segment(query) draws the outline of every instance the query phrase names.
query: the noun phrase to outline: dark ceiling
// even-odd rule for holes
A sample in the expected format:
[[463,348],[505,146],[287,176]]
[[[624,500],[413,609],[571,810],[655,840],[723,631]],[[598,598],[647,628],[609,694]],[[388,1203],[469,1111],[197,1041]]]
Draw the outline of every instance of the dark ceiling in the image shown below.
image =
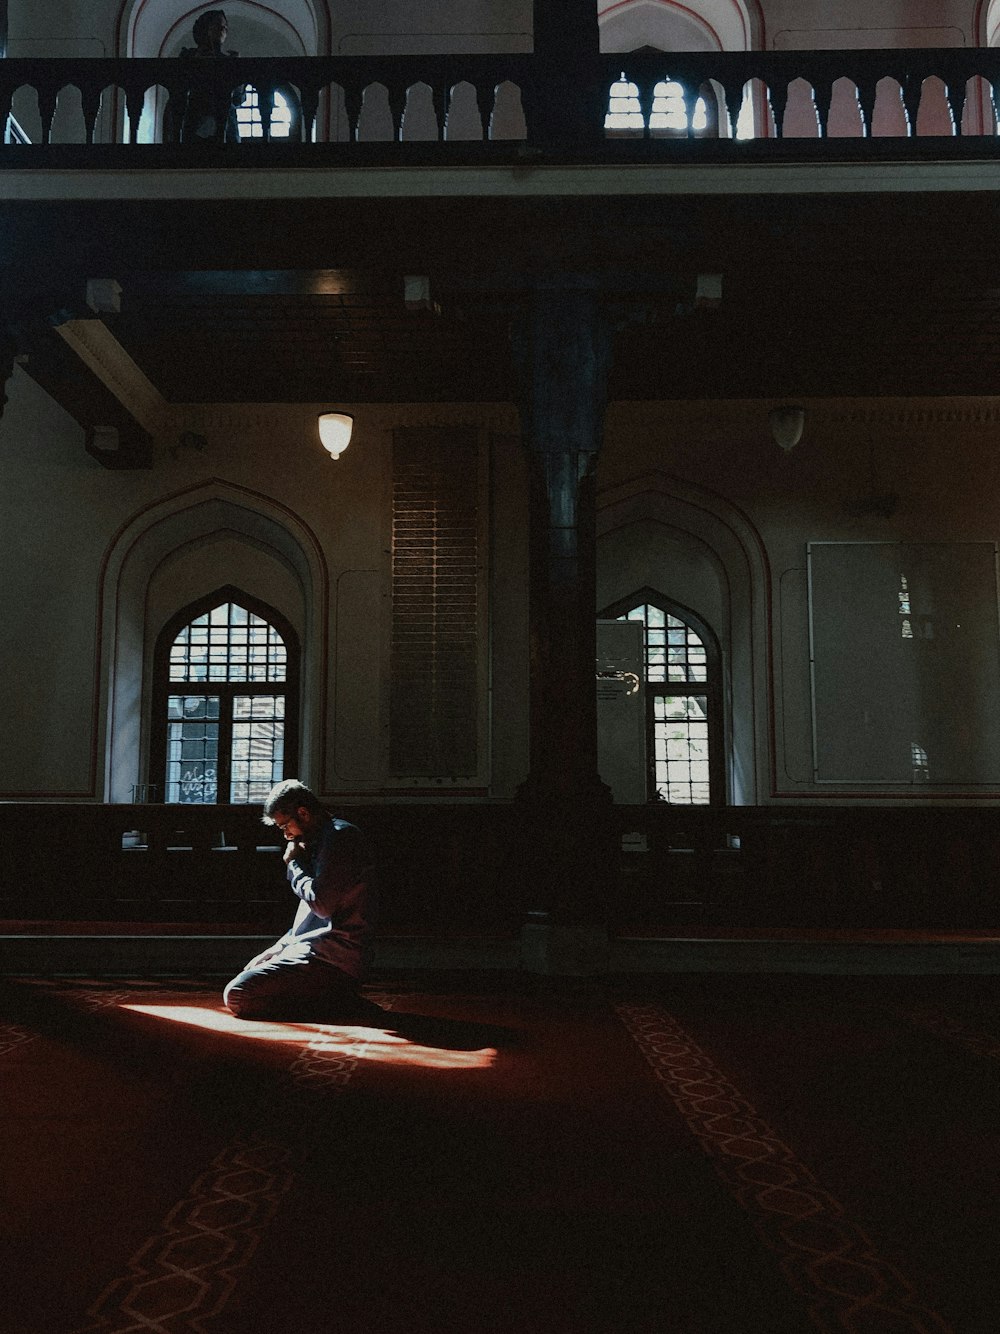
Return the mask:
[[511,393],[506,313],[499,303],[464,302],[408,308],[404,300],[404,275],[385,276],[338,271],[266,273],[141,275],[123,278],[122,312],[106,320],[121,344],[166,398],[177,402],[225,401],[320,402],[335,397],[346,401],[479,400],[506,399]]
[[[533,284],[560,272],[598,284],[617,332],[610,397],[620,399],[734,397],[994,394],[1000,384],[1000,210],[993,194],[549,200],[327,201],[257,207],[256,227],[229,206],[199,206],[178,230],[161,206],[109,214],[104,204],[78,215],[51,208],[35,223],[59,232],[59,270],[18,275],[21,305],[41,309],[86,276],[115,277],[122,287],[121,313],[104,317],[122,345],[166,398],[176,401],[507,401],[517,396],[508,333]],[[26,257],[37,251],[28,214],[0,208],[0,236]],[[700,309],[693,301],[697,273],[722,273],[724,294],[717,309]],[[407,308],[403,278],[410,273],[430,278],[430,306]]]

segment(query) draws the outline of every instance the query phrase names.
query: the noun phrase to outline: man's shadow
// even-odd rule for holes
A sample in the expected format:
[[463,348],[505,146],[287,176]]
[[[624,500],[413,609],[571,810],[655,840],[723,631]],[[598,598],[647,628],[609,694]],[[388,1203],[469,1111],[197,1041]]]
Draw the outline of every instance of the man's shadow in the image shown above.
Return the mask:
[[496,1024],[454,1019],[431,1015],[386,1009],[371,999],[362,996],[344,1022],[382,1030],[395,1035],[410,1043],[428,1048],[455,1051],[477,1051],[488,1047],[509,1049],[520,1044],[522,1037],[520,1031]]

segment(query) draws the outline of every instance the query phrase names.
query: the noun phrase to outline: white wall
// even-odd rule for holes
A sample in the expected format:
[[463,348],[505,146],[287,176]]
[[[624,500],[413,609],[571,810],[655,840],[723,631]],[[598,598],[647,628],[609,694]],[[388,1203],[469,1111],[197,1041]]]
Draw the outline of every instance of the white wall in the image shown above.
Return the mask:
[[[758,800],[806,795],[891,797],[892,787],[875,791],[862,782],[823,786],[813,783],[812,718],[807,552],[809,542],[889,542],[949,547],[1000,541],[1000,401],[823,400],[806,404],[808,424],[801,444],[787,456],[770,439],[766,402],[612,405],[599,475],[604,535],[601,540],[600,596],[609,601],[646,584],[698,612],[714,627],[728,655],[733,755],[744,773],[736,788],[749,793],[755,776]],[[973,794],[989,793],[996,759],[977,750],[988,743],[982,732],[968,746],[963,787]],[[995,596],[979,605],[977,634],[995,635]],[[895,685],[883,662],[870,663],[889,701]],[[896,510],[887,516],[874,510],[885,495],[896,495]],[[924,709],[942,711],[939,691],[925,701]],[[900,680],[896,688],[912,692],[913,682]],[[994,644],[995,665],[1000,665],[1000,644]]]
[[[484,551],[483,592],[506,601],[498,620],[505,630],[493,647],[492,671],[483,671],[482,706],[485,719],[488,688],[496,689],[506,716],[522,693],[526,664],[523,533],[512,520],[523,478],[511,407],[451,405],[357,408],[354,438],[347,453],[334,463],[320,448],[316,433],[317,405],[192,406],[183,420],[209,441],[204,450],[178,448],[175,437],[156,440],[152,470],[108,472],[85,454],[82,431],[20,370],[7,388],[11,399],[0,422],[0,525],[16,558],[6,561],[0,585],[0,612],[5,628],[0,654],[11,722],[0,738],[0,793],[124,800],[144,773],[148,744],[150,663],[154,640],[167,619],[202,594],[229,583],[276,607],[296,628],[303,646],[302,773],[326,791],[378,794],[386,785],[390,559],[390,465],[392,430],[401,423],[480,428],[483,454],[492,452],[502,498]],[[509,795],[523,776],[525,721],[502,722],[492,746],[500,795]],[[484,733],[483,781],[488,783],[490,742]],[[483,634],[483,663],[492,650]]]
[[[166,618],[204,591],[231,582],[280,609],[300,632],[305,656],[304,768],[331,792],[379,794],[392,788],[385,780],[391,432],[399,424],[477,425],[491,457],[493,483],[486,583],[491,604],[489,789],[499,798],[513,795],[527,765],[527,584],[525,471],[511,405],[357,405],[355,440],[335,464],[317,446],[313,406],[221,405],[183,409],[209,442],[202,452],[160,439],[150,471],[107,472],[85,454],[81,431],[18,369],[0,428],[0,518],[10,554],[0,577],[1,659],[9,720],[0,737],[0,792],[122,799],[139,776],[148,740],[148,668],[152,642]],[[993,543],[1000,538],[1000,400],[807,401],[804,440],[787,455],[770,438],[766,402],[612,403],[598,472],[599,564],[596,610],[647,585],[702,615],[720,639],[726,680],[732,800],[761,801],[831,795],[814,783],[807,552],[812,542]],[[968,791],[983,796],[996,766],[972,744]],[[846,783],[837,796],[884,799],[893,793]],[[898,498],[890,516],[875,512],[870,502],[890,493]]]

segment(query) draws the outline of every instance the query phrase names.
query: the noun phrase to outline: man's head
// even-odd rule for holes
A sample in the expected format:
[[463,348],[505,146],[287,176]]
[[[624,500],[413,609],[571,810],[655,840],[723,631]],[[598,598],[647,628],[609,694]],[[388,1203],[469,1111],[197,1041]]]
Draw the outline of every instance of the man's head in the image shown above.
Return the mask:
[[296,779],[287,779],[274,786],[265,800],[263,808],[263,823],[277,827],[288,841],[300,841],[311,836],[326,817],[325,810],[312,790]]
[[196,45],[200,48],[213,47],[218,48],[226,38],[228,31],[228,24],[224,10],[218,9],[203,12],[195,21],[193,27],[193,34]]

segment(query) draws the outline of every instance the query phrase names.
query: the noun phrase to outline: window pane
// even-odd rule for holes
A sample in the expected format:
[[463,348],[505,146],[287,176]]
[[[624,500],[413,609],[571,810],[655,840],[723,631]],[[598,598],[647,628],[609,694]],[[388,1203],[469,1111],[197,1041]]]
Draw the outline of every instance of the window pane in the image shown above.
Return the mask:
[[619,616],[619,620],[639,620],[643,622],[647,681],[652,682],[664,681],[698,683],[707,681],[707,657],[705,647],[697,633],[683,621],[650,604],[645,604]]
[[184,803],[214,803],[217,799],[217,778],[220,702],[218,696],[168,696],[166,801]]
[[285,700],[283,695],[237,695],[233,702],[233,749],[229,800],[234,803],[262,801],[273,784],[281,779],[283,772],[284,748],[284,710]]
[[[237,118],[241,139],[263,138],[263,128],[259,105],[259,97],[257,91],[250,85],[246,85],[244,102],[237,109]],[[291,109],[284,95],[275,90],[270,129],[271,138],[288,138],[290,134],[291,120]]]
[[[683,86],[673,79],[659,82],[655,87],[653,105],[649,121],[650,129],[686,132],[688,125],[688,116],[683,94]],[[691,125],[695,132],[703,132],[707,126],[707,108],[704,98],[698,97],[696,101]]]
[[698,695],[654,696],[654,782],[658,798],[674,804],[709,804],[709,785],[707,697]]
[[174,681],[203,682],[207,680],[241,682],[248,681],[285,682],[287,673],[287,654],[284,642],[276,629],[262,618],[235,604],[223,603],[179,632],[170,650],[169,680]]
[[612,130],[643,130],[645,124],[639,99],[639,91],[637,85],[630,81],[622,74],[621,78],[612,85],[609,91],[608,111],[605,118],[605,128]]
[[[710,781],[708,697],[703,691],[709,685],[709,660],[706,645],[694,628],[682,619],[653,604],[639,604],[617,619],[643,623],[646,680],[653,688],[648,694],[651,722],[652,778],[655,798],[675,804],[710,804]],[[672,693],[655,694],[657,686]]]

